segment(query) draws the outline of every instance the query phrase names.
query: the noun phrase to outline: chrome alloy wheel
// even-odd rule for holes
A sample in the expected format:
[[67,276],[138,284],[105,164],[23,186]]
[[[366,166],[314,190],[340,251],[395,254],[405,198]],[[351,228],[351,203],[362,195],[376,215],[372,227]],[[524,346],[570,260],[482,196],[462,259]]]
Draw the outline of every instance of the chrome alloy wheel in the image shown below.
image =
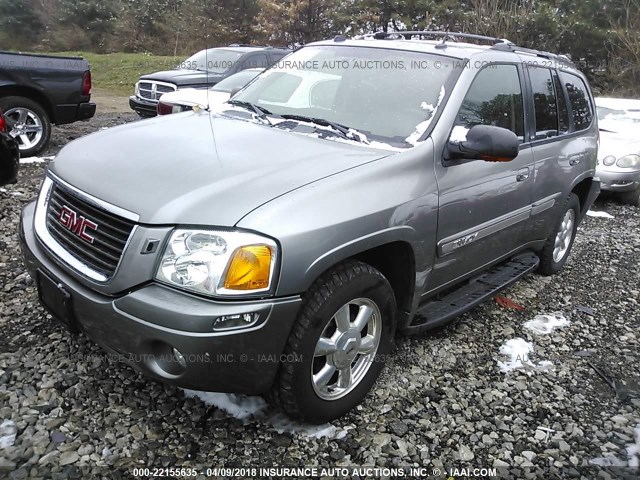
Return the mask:
[[23,107],[16,107],[8,110],[4,113],[9,131],[9,135],[16,139],[21,151],[30,149],[36,146],[41,140],[44,134],[44,128],[41,120],[35,112]]
[[565,214],[555,239],[553,254],[553,260],[557,263],[561,261],[568,252],[573,237],[575,220],[575,213],[573,209],[569,209]]
[[382,319],[380,311],[377,305],[369,299],[359,298],[348,302],[336,312],[325,327],[319,338],[315,348],[314,357],[311,367],[312,371],[312,382],[315,393],[324,400],[335,400],[345,396],[355,388],[362,381],[375,359],[382,333]]

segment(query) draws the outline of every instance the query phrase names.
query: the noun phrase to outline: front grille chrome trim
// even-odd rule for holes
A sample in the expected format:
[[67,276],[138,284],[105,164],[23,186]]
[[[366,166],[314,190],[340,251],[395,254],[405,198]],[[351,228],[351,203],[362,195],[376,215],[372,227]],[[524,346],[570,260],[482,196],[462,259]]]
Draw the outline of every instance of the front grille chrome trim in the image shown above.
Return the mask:
[[[139,80],[136,94],[142,99],[153,102],[158,102],[160,97],[164,94],[178,90],[177,85],[171,83],[154,80]],[[158,86],[164,90],[159,90]]]
[[107,284],[115,277],[122,262],[128,247],[137,229],[137,225],[134,225],[123,248],[122,253],[116,267],[110,277],[93,269],[73,255],[52,236],[47,226],[47,218],[49,202],[56,183],[71,191],[83,200],[98,207],[102,208],[111,213],[125,217],[122,213],[126,214],[128,220],[137,221],[139,216],[79,191],[60,179],[49,173],[44,179],[37,201],[34,219],[34,229],[39,239],[48,250],[58,259],[73,270],[95,282],[102,284]]

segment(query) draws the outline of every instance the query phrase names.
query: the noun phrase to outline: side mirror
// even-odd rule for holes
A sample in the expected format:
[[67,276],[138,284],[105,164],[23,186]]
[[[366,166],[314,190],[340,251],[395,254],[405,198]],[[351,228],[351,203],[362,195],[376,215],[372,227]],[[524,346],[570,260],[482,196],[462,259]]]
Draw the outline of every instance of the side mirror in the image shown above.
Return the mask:
[[511,131],[507,129],[499,127],[483,125],[476,125],[468,131],[465,140],[458,142],[449,141],[446,150],[446,160],[482,160],[490,162],[507,162],[512,160],[518,156],[520,142],[517,136]]

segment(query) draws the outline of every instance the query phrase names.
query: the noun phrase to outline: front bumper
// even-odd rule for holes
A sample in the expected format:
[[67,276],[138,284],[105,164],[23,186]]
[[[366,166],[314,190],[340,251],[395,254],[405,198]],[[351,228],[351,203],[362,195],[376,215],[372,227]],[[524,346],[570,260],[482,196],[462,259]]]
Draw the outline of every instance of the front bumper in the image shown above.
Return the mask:
[[147,117],[153,117],[157,115],[157,102],[147,101],[134,95],[129,97],[129,102],[130,108],[140,115]]
[[[158,284],[150,283],[115,296],[108,296],[95,292],[73,278],[48,257],[49,253],[37,238],[33,228],[34,202],[24,206],[19,229],[20,243],[27,269],[35,280],[40,270],[62,286],[71,296],[71,308],[78,327],[108,352],[138,369],[148,376],[179,387],[197,390],[260,394],[269,390],[275,378],[288,336],[301,304],[300,297],[251,301],[218,302],[187,294]],[[213,320],[220,316],[251,312],[259,313],[260,320],[252,327],[240,330],[220,332],[212,331]],[[181,365],[173,354],[173,347],[182,354],[185,364]]]
[[603,191],[618,192],[625,192],[632,191],[640,187],[640,171],[618,171],[597,169],[596,174],[601,182],[601,188]]

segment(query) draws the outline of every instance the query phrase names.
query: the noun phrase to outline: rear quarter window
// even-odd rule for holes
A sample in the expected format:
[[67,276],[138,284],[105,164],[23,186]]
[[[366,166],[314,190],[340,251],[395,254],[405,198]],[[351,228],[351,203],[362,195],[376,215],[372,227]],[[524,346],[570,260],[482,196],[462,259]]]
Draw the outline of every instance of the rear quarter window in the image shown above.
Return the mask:
[[575,131],[583,130],[589,127],[593,120],[594,113],[587,86],[581,78],[575,75],[561,71],[559,74],[560,81],[566,90],[568,95]]

